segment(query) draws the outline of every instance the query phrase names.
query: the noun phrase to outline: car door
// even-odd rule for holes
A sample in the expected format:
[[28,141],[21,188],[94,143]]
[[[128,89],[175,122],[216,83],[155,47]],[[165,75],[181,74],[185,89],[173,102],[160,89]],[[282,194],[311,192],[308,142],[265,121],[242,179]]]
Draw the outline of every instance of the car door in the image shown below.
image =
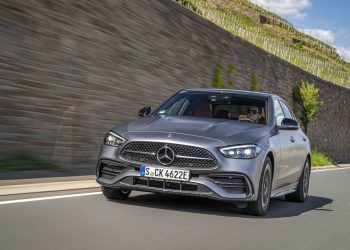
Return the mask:
[[[295,143],[295,131],[291,130],[278,130],[278,134],[280,145],[280,162],[278,170],[278,184],[277,188],[279,188],[293,183],[292,175],[294,174],[295,168],[295,156],[296,152]],[[274,99],[274,107],[276,123],[277,126],[280,126],[282,121],[286,116],[283,111],[282,107],[278,99]]]
[[[289,171],[290,173],[290,182],[293,183],[297,182],[299,180],[307,155],[307,138],[301,129],[300,128],[297,130],[291,130],[293,139],[294,149],[295,163],[293,168]],[[282,108],[285,115],[285,117],[296,120],[295,116],[294,115],[286,103],[282,100],[280,100],[280,103]]]

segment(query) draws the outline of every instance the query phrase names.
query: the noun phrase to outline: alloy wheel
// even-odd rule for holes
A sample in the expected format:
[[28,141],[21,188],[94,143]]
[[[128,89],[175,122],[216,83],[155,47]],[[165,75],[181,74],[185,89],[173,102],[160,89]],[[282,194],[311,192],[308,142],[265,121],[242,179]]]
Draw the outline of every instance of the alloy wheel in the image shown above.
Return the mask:
[[270,199],[271,181],[271,175],[270,171],[271,167],[268,163],[266,166],[266,170],[264,174],[262,186],[262,206],[264,209],[268,207]]
[[303,193],[304,197],[306,197],[308,193],[309,185],[309,180],[310,174],[309,167],[309,163],[310,162],[306,161],[304,169],[303,180]]

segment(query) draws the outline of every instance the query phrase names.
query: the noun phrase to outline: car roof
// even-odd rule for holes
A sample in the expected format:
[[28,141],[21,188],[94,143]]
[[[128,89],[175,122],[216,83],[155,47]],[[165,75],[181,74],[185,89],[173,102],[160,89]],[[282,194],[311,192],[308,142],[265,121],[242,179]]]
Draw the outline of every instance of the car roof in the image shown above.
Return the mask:
[[274,94],[264,92],[260,92],[241,90],[224,89],[208,88],[193,88],[189,89],[185,89],[179,92],[211,92],[226,93],[241,94],[254,96],[265,97],[280,97]]

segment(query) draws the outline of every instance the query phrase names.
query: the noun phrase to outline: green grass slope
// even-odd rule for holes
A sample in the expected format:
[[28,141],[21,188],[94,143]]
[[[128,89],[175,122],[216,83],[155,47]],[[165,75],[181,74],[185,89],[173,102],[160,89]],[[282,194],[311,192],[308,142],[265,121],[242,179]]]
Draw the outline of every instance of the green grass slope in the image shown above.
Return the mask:
[[348,88],[350,87],[350,63],[346,62],[337,54],[336,49],[329,45],[297,30],[289,22],[275,14],[264,9],[254,4],[247,0],[175,0],[179,3],[187,7],[203,17],[211,21],[224,29],[281,58],[323,79]]

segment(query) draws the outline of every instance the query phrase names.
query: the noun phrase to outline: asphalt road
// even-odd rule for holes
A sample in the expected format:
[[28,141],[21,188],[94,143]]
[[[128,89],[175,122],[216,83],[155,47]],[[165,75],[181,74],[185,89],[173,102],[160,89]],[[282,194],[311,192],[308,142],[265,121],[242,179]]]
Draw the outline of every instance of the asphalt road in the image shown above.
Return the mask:
[[[122,249],[134,250],[139,249],[212,249],[216,250],[223,249],[309,249],[350,249],[350,169],[312,173],[310,194],[306,203],[302,204],[288,202],[281,199],[274,199],[268,213],[265,217],[252,217],[243,215],[230,204],[220,202],[175,196],[164,196],[138,192],[134,192],[128,201],[120,202],[112,202],[105,199],[103,195],[97,194],[86,196],[8,204],[1,204],[1,200],[7,200],[67,194],[66,192],[1,197],[0,204],[0,249]],[[90,192],[95,190],[85,190]]]

